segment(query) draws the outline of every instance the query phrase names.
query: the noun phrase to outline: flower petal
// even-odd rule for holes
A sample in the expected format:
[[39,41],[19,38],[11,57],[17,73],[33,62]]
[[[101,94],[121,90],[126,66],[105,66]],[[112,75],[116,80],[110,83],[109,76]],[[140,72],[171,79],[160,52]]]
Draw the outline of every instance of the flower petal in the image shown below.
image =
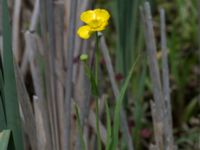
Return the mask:
[[83,26],[82,26],[78,29],[77,34],[83,39],[87,39],[91,36],[92,32],[90,29],[91,28],[87,25]]
[[108,24],[108,21],[106,21],[102,23],[101,26],[96,29],[96,31],[101,31],[105,29]]
[[81,20],[87,24],[90,28],[90,30],[91,32],[100,31],[104,30],[107,25],[108,25],[108,21],[110,17],[110,15],[108,11],[104,9],[96,9],[94,10],[89,10],[82,13],[80,19],[81,17]]
[[110,16],[109,12],[107,10],[103,9],[95,9],[94,11],[96,15],[96,17],[97,19],[102,21],[105,22],[109,20]]
[[94,11],[93,10],[89,10],[84,12],[83,12],[80,17],[80,18],[84,23],[88,24],[97,17],[96,16],[96,15]]

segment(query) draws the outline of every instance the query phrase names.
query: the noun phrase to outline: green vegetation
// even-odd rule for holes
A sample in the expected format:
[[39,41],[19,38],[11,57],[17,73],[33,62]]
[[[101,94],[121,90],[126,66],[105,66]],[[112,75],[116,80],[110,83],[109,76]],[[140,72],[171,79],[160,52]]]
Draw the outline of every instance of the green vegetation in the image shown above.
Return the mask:
[[[148,4],[143,0],[113,0],[109,1],[103,0],[91,1],[87,0],[83,1],[73,0],[71,4],[64,1],[54,3],[53,0],[41,1],[26,0],[20,4],[8,5],[11,0],[2,0],[1,5],[2,22],[0,36],[4,40],[0,46],[0,150],[22,150],[27,149],[36,150],[64,150],[68,149],[85,150],[95,149],[102,150],[145,150],[153,147],[161,150],[171,146],[183,150],[199,150],[200,140],[200,53],[199,48],[200,20],[200,3],[196,0],[171,0],[167,1],[155,0],[150,0],[152,18],[148,18]],[[99,26],[93,31],[97,33],[89,35],[89,40],[82,40],[76,35],[77,29],[84,23],[78,18],[83,11],[96,8],[107,9],[111,15],[108,26],[101,24],[106,30],[99,33]],[[163,76],[163,54],[161,38],[161,17],[159,11],[160,7],[165,10],[166,20],[166,33],[169,74]],[[163,81],[165,76],[169,82],[171,105],[167,106]],[[169,137],[163,127],[169,127],[173,133],[173,145],[169,144],[165,138]],[[19,11],[19,24],[15,24],[13,12]],[[173,128],[170,127],[170,122],[165,122],[166,118],[170,118],[172,113]],[[160,79],[155,79],[157,71],[161,74]],[[12,47],[14,41],[18,41],[18,47]],[[18,57],[12,50],[20,50]],[[161,88],[154,83],[160,80]],[[23,81],[17,82],[16,74]],[[156,103],[159,96],[161,107]],[[16,93],[22,85],[21,93]],[[149,28],[153,22],[153,31]],[[152,72],[152,64],[156,69]],[[171,112],[164,112],[170,108]],[[150,37],[155,34],[155,39]],[[153,55],[147,58],[147,54]],[[158,68],[155,67],[158,61]]]

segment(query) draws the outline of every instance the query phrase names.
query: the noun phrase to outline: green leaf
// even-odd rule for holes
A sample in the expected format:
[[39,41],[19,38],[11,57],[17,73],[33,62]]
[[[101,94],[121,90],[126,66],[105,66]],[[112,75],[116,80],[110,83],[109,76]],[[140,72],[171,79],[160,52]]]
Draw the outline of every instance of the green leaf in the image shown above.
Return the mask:
[[77,119],[78,132],[79,132],[81,146],[82,148],[82,150],[86,150],[85,143],[84,144],[83,130],[83,126],[81,125],[80,116],[80,115],[77,104],[75,104],[75,108]]
[[4,109],[2,97],[0,95],[0,131],[1,131],[6,128],[6,124],[5,111]]
[[14,143],[13,142],[12,135],[10,130],[3,130],[0,134],[0,150],[15,150]]
[[[135,66],[137,62],[137,60],[136,60],[131,69],[120,91],[119,97],[118,95],[117,99],[117,103],[115,107],[114,118],[113,136],[113,140],[114,139],[112,144],[112,148],[110,149],[115,150],[116,150],[118,142],[118,135],[120,124],[120,113],[123,102],[124,97],[129,84],[134,70]],[[137,59],[139,58],[138,56]]]
[[21,125],[19,110],[19,106],[17,98],[17,94],[15,76],[13,60],[13,57],[11,41],[11,28],[9,22],[9,14],[8,9],[7,0],[3,0],[3,10],[2,14],[3,14],[2,20],[3,18],[3,65],[4,71],[3,69],[4,77],[4,89],[5,101],[5,105],[7,124],[7,128],[11,129],[11,130],[13,134],[14,142],[16,149],[17,150],[23,150],[22,132]]
[[117,71],[121,73],[126,77],[128,74],[129,69],[130,71],[131,66],[135,60],[137,55],[137,51],[138,47],[137,43],[140,43],[140,40],[144,40],[138,38],[141,31],[139,29],[140,25],[139,16],[139,6],[142,4],[143,0],[112,0],[115,2],[112,4],[116,6],[111,8],[114,15],[115,23],[117,31],[117,40],[116,63]]
[[193,98],[189,104],[188,104],[183,113],[182,118],[182,122],[186,122],[193,116],[194,116],[195,113],[198,112],[199,107],[198,102],[198,98],[194,99]]
[[111,149],[112,139],[112,133],[111,122],[110,115],[110,111],[107,100],[105,100],[106,112],[106,117],[107,127],[107,131],[106,146],[106,150],[110,150]]
[[4,86],[3,72],[3,68],[2,64],[1,55],[0,56],[0,132],[4,129],[6,128],[6,120],[5,107],[4,92],[3,88]]

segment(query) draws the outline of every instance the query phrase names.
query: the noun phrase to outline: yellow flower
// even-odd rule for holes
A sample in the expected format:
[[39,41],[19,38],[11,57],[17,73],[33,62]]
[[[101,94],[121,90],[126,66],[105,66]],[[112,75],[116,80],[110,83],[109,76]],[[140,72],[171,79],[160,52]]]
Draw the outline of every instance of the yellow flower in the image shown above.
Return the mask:
[[94,10],[90,10],[86,11],[81,14],[80,19],[85,23],[87,24],[79,28],[77,32],[80,37],[84,39],[88,39],[91,35],[94,32],[98,32],[104,30],[108,24],[108,21],[110,17],[110,15],[108,11],[104,9],[96,9]]
[[85,26],[80,27],[77,32],[80,37],[84,39],[88,39],[92,33],[92,31],[91,31],[89,26],[85,25]]

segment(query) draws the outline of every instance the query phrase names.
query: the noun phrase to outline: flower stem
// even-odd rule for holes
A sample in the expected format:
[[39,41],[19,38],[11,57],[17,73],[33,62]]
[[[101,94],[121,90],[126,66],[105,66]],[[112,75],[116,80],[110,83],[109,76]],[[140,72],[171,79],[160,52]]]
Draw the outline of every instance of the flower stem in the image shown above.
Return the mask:
[[[99,84],[98,80],[98,76],[99,64],[99,49],[98,51],[99,47],[99,41],[98,32],[96,32],[96,38],[95,53],[95,77],[96,87],[98,87],[98,82]],[[101,150],[102,149],[101,146],[100,130],[99,127],[99,105],[98,103],[99,91],[96,97],[96,103],[95,101],[96,105],[96,122],[97,134],[98,146],[98,150]]]

